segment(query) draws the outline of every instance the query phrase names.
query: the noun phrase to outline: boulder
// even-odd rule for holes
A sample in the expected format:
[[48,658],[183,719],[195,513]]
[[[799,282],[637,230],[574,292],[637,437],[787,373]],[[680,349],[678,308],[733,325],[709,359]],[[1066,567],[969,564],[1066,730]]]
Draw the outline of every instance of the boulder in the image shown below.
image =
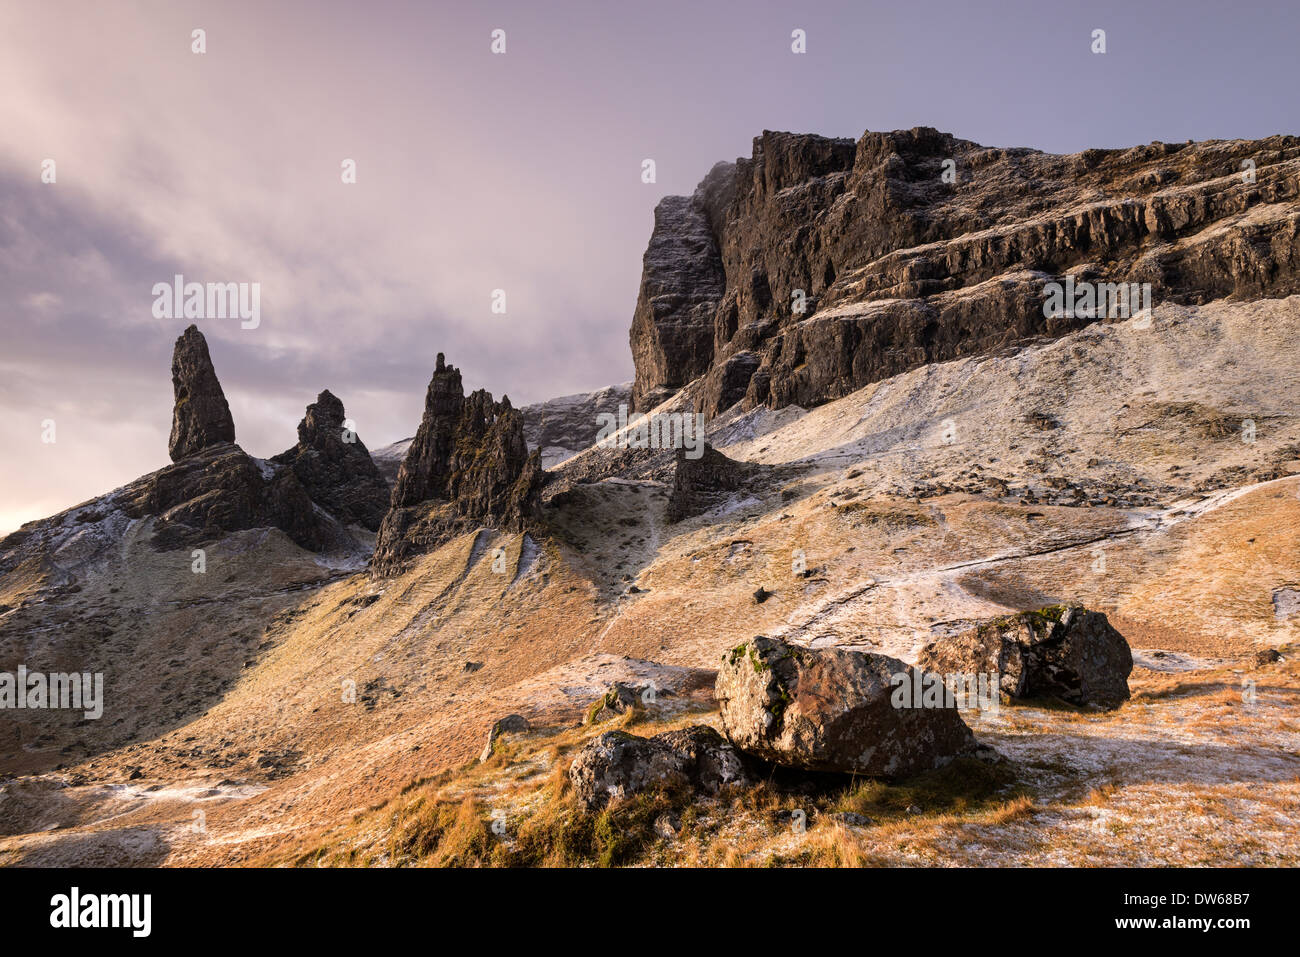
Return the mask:
[[904,680],[911,684],[914,669],[899,660],[885,655],[837,649],[806,649],[775,638],[759,636],[724,654],[715,687],[726,737],[741,751],[776,764],[813,771],[847,773],[886,778],[902,778],[936,768],[975,749],[974,737],[954,707],[894,707],[893,686]]
[[716,796],[725,786],[747,784],[749,780],[740,755],[715,729],[705,726],[694,727],[645,738],[620,731],[608,731],[591,740],[576,756],[569,769],[569,776],[579,801],[586,810],[599,810],[612,799],[624,799],[646,790],[658,788],[672,790],[685,789]]
[[1278,662],[1284,660],[1282,655],[1276,648],[1268,648],[1256,652],[1255,657],[1255,663],[1256,667],[1265,667]]
[[1133,665],[1129,644],[1102,613],[1074,605],[1060,605],[993,619],[956,635],[935,640],[923,648],[918,658],[918,667],[943,674],[998,673],[1000,689],[1012,699],[1055,697],[1072,704],[1116,708],[1130,697],[1127,681]]
[[587,713],[586,724],[596,724],[642,707],[641,695],[645,688],[635,688],[623,682],[615,682],[600,699],[595,702]]
[[725,786],[750,784],[750,778],[739,752],[715,729],[706,725],[697,725],[660,734],[651,739],[661,742],[686,759],[687,774],[695,789],[708,795],[716,795]]

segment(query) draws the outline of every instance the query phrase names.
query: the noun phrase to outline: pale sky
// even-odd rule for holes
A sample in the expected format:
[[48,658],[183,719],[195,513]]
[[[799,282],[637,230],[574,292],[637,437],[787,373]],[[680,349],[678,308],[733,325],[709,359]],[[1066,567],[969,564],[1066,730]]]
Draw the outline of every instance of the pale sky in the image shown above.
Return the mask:
[[[304,406],[326,387],[339,396],[372,449],[414,433],[437,351],[462,369],[467,389],[485,387],[520,404],[631,379],[627,336],[654,205],[663,194],[689,193],[714,162],[749,154],[752,138],[766,128],[837,135],[928,125],[983,143],[1070,152],[1089,147],[1300,132],[1295,60],[1300,15],[1293,4],[1150,3],[682,2],[625,3],[245,2],[0,0],[0,444],[0,533],[107,491],[166,463],[171,410],[170,349],[188,320],[154,318],[152,287],[180,272],[190,281],[260,283],[261,327],[244,331],[236,320],[200,320],[235,419],[238,440],[252,455],[269,456],[291,446]],[[1107,54],[1090,53],[1091,31],[1107,30]],[[807,54],[790,52],[793,29],[807,31]],[[492,290],[506,290],[507,314],[491,313]],[[506,54],[490,52],[493,29],[506,30]],[[341,183],[343,160],[357,161],[357,183]],[[656,160],[657,183],[641,182],[643,159]],[[206,30],[206,53],[192,53],[192,30]],[[44,160],[55,160],[56,183],[40,181]],[[56,442],[42,442],[44,421],[54,420]]]

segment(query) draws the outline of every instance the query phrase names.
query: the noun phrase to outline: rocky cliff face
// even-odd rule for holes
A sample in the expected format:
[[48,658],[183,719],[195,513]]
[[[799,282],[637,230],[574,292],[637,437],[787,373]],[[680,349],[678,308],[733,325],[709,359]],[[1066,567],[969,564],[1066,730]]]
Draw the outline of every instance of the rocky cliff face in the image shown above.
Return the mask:
[[359,525],[371,531],[377,531],[389,504],[390,489],[358,434],[345,428],[345,410],[341,401],[326,389],[308,409],[299,425],[297,445],[272,459],[274,463],[288,466],[300,481],[309,496],[342,522]]
[[172,376],[175,402],[169,446],[170,458],[175,462],[219,443],[234,443],[235,431],[229,407],[215,373],[205,339],[195,325],[190,325],[176,341],[172,363]]
[[1029,149],[990,149],[929,128],[865,134],[857,141],[767,131],[755,139],[752,157],[714,167],[692,197],[667,197],[658,206],[630,336],[636,370],[634,404],[643,411],[689,383],[696,408],[712,416],[740,401],[743,407],[819,404],[923,364],[991,351],[1040,337],[1055,337],[1093,322],[1092,316],[1045,317],[1045,286],[1066,277],[1097,283],[1149,283],[1153,301],[1196,304],[1219,298],[1282,297],[1300,290],[1300,137],[1166,144],[1056,156]]
[[426,394],[426,404],[422,422],[402,464],[392,492],[391,507],[380,528],[372,566],[377,574],[389,574],[401,569],[409,559],[432,548],[456,534],[482,524],[516,531],[537,513],[542,475],[539,453],[528,453],[521,416],[505,396],[499,404],[483,389],[465,397],[459,371],[440,354]]
[[631,382],[611,386],[592,392],[564,396],[522,407],[520,411],[523,418],[524,435],[530,449],[540,450],[543,468],[549,469],[594,444],[602,428],[601,414],[617,415],[620,406],[631,406]]

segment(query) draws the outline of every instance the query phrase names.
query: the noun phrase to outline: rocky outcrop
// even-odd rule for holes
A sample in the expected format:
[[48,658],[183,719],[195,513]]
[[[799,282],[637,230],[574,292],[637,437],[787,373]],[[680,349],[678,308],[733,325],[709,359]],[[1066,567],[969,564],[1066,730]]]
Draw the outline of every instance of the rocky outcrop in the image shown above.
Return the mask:
[[642,411],[689,383],[699,410],[711,417],[732,405],[816,405],[923,364],[996,350],[1043,336],[1056,337],[1094,321],[1090,316],[1045,316],[1045,286],[1066,276],[1095,283],[1150,283],[1153,302],[1201,303],[1217,298],[1281,297],[1300,290],[1300,137],[1166,144],[1056,156],[1028,149],[991,149],[925,127],[846,140],[768,131],[755,139],[752,157],[714,167],[692,197],[667,197],[658,207],[630,335],[636,374],[633,397]]
[[702,725],[692,727],[644,738],[621,731],[606,732],[593,739],[577,754],[569,768],[569,777],[580,804],[588,811],[601,809],[612,799],[621,800],[652,789],[689,791],[705,795],[716,795],[725,787],[751,783],[740,755],[715,729]]
[[497,403],[487,391],[479,390],[465,397],[459,371],[439,354],[427,392],[423,419],[403,462],[392,491],[391,506],[380,527],[372,567],[379,576],[400,571],[414,556],[428,551],[460,533],[484,524],[508,531],[520,531],[537,514],[543,473],[538,452],[528,453],[519,412],[511,407],[508,397]]
[[326,390],[307,408],[305,416],[299,424],[297,445],[270,460],[293,471],[310,497],[343,523],[359,525],[371,531],[377,531],[389,505],[390,489],[360,438],[354,431],[345,428],[345,413],[342,401]]
[[488,761],[492,756],[498,739],[505,734],[513,734],[527,732],[531,727],[530,722],[520,714],[510,714],[494,722],[491,727],[485,747],[479,758],[480,763]]
[[154,545],[163,550],[186,547],[222,538],[232,532],[255,528],[278,528],[302,548],[317,552],[356,547],[354,541],[338,523],[316,506],[291,469],[276,469],[247,455],[239,446],[227,443],[204,449],[142,479],[128,490],[123,503],[124,511],[133,518],[154,517]]
[[715,687],[724,729],[731,742],[743,752],[777,764],[806,770],[859,774],[873,777],[900,778],[931,770],[976,749],[973,735],[954,707],[896,707],[892,695],[898,682],[912,683],[914,670],[901,661],[884,655],[835,649],[808,649],[760,635],[724,654]]
[[633,391],[634,408],[648,410],[709,368],[714,349],[713,315],[727,287],[717,237],[724,213],[731,201],[735,178],[734,166],[720,162],[691,197],[670,196],[663,199],[655,209],[653,234],[643,258],[643,272],[629,340],[637,373]]
[[[542,469],[549,470],[594,444],[603,426],[600,416],[607,413],[617,415],[621,406],[630,407],[632,382],[602,388],[593,392],[567,395],[524,406],[519,410],[522,417],[524,435],[529,451],[539,451]],[[372,451],[371,455],[386,481],[395,484],[398,472],[414,438],[409,438]]]
[[215,445],[235,442],[235,428],[228,404],[216,376],[205,339],[195,325],[190,325],[176,341],[172,361],[172,378],[175,403],[169,445],[170,458],[175,462]]
[[[161,549],[188,547],[246,529],[272,527],[280,529],[301,547],[314,551],[354,548],[357,544],[331,516],[322,511],[293,469],[254,459],[233,443],[234,425],[202,333],[192,324],[176,341],[172,364],[175,405],[169,450],[174,464],[140,479],[121,491],[121,507],[130,518],[154,518],[154,544]],[[332,501],[334,491],[323,479],[313,486],[317,494]]]
[[704,443],[699,458],[691,458],[685,449],[677,449],[673,484],[667,508],[667,519],[671,522],[678,522],[688,517],[700,514],[723,503],[729,494],[745,488],[763,468],[754,464],[736,461],[717,451],[709,443]]
[[919,668],[943,674],[999,673],[1001,690],[1013,699],[1055,697],[1075,705],[1094,705],[1115,709],[1130,697],[1127,680],[1134,664],[1128,643],[1102,613],[1075,606],[1056,606],[987,621],[955,636],[938,639],[925,647],[917,659]]

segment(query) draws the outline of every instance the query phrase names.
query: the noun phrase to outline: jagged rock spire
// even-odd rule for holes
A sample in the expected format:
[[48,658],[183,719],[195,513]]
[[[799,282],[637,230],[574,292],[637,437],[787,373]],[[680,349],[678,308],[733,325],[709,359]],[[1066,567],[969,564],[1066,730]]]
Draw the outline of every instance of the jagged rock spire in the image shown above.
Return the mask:
[[519,530],[538,513],[542,472],[539,452],[529,453],[523,430],[523,416],[505,400],[497,402],[483,389],[465,397],[460,372],[439,353],[427,393],[423,419],[398,473],[389,510],[379,531],[372,568],[380,575],[398,571],[407,560],[468,529],[484,524],[507,530]]
[[273,462],[290,466],[312,499],[344,523],[360,525],[372,531],[377,531],[389,504],[389,488],[359,436],[345,427],[345,410],[341,400],[325,389],[308,408],[298,427],[298,445],[273,458]]
[[410,506],[429,499],[446,497],[450,461],[454,448],[454,436],[464,405],[464,394],[461,376],[458,368],[445,364],[444,353],[437,353],[435,370],[427,389],[425,409],[421,423],[398,473],[391,500],[392,507]]
[[169,451],[172,461],[176,462],[212,446],[235,441],[235,429],[230,410],[212,364],[205,338],[195,325],[190,325],[176,341],[172,363],[172,377],[175,401]]

